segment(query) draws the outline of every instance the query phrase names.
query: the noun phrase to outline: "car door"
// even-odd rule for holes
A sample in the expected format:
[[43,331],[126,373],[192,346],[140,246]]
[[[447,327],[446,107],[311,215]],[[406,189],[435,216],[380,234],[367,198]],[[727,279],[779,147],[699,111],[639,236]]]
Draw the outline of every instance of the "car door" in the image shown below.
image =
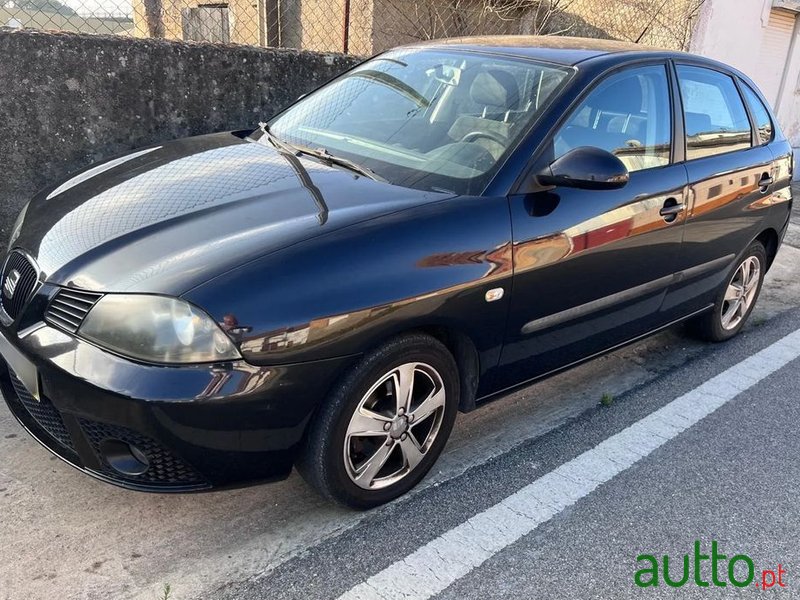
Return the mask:
[[679,278],[666,297],[663,309],[666,314],[677,317],[705,308],[713,302],[715,294],[736,258],[760,232],[759,225],[769,212],[773,177],[773,153],[760,140],[751,123],[738,83],[730,74],[695,64],[675,64],[685,125],[686,167],[689,184],[689,201],[684,241],[677,266]]
[[674,117],[671,99],[675,87],[665,62],[626,67],[602,79],[584,98],[556,130],[533,170],[537,171],[576,147],[593,146],[612,152],[624,162],[630,173],[629,182],[620,189],[599,191],[566,187],[534,187],[531,192],[510,197],[513,232],[514,283],[506,337],[498,371],[499,385],[509,386],[554,370],[642,334],[660,324],[659,309],[674,272],[682,237],[687,173],[682,165],[673,163],[671,143]]

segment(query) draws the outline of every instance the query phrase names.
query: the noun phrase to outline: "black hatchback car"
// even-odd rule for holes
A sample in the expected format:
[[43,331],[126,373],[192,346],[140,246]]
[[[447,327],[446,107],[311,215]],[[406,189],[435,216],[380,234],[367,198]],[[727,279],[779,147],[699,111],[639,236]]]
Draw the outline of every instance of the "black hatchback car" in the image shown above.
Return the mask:
[[753,81],[730,67],[700,57],[611,42],[563,38],[500,37],[451,40],[401,48],[374,57],[300,100],[253,132],[223,133],[164,143],[92,167],[34,196],[14,226],[0,280],[2,393],[21,424],[50,451],[93,477],[136,490],[181,492],[286,477],[294,464],[314,487],[333,500],[361,509],[386,502],[418,483],[441,453],[459,410],[466,411],[506,390],[551,374],[685,319],[707,340],[724,341],[742,329],[787,227],[791,206],[792,151]]

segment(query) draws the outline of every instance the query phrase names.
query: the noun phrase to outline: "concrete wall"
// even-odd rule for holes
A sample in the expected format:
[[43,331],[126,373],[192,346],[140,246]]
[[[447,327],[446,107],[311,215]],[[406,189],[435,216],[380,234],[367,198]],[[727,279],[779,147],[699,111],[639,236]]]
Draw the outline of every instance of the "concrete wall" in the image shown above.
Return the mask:
[[133,20],[122,18],[101,18],[85,17],[77,15],[67,15],[50,12],[25,10],[17,8],[4,8],[0,5],[0,27],[23,28],[77,32],[108,34],[131,33],[133,29]]
[[[600,0],[571,0],[564,5],[568,16],[578,17],[580,21],[572,22],[568,19],[561,19],[565,35],[590,37],[608,37],[621,40],[639,42],[646,45],[677,50],[686,50],[689,43],[691,23],[697,13],[698,0],[616,0],[610,3]],[[738,2],[742,0],[727,0],[727,2]]]
[[774,108],[782,129],[796,149],[800,146],[800,28],[796,23],[786,65],[776,65],[784,71],[781,88],[771,97],[764,79],[765,75],[759,67],[760,52],[771,8],[796,11],[800,10],[800,3],[795,0],[780,0],[774,4],[772,0],[705,0],[695,27],[690,48],[692,52],[720,60],[737,68],[752,78],[767,95]]
[[696,24],[690,48],[693,53],[699,54],[725,62],[739,69],[755,79],[757,74],[755,70],[759,57],[758,49],[760,45],[764,28],[767,23],[772,0],[738,0],[734,2],[727,0],[705,0]]
[[439,0],[373,0],[372,46],[371,51],[377,53],[398,45],[406,44],[428,39],[481,35],[520,34],[522,11],[507,11],[501,17],[498,13],[486,9],[484,0],[462,0],[450,3]]
[[352,57],[287,50],[95,36],[0,30],[0,245],[5,245],[8,232],[21,206],[37,189],[91,163],[149,143],[209,132],[256,127],[258,122],[357,62]]
[[[229,22],[228,34],[230,43],[240,44],[259,45],[261,41],[258,9],[258,4],[250,0],[226,0],[225,4]],[[157,37],[173,40],[192,39],[184,37],[183,10],[189,8],[195,8],[209,5],[210,3],[196,0],[164,0],[157,3],[161,6],[160,13],[161,33]],[[133,30],[136,37],[146,38],[151,36],[146,15],[145,0],[132,0],[133,19],[134,25]],[[217,41],[211,38],[202,39]]]
[[[794,51],[790,54],[783,81],[784,85],[778,98],[776,107],[778,119],[786,136],[791,142],[794,148],[800,148],[800,29],[796,24],[793,46]],[[796,163],[800,158],[800,154],[796,152]],[[795,172],[795,178],[800,177],[800,172]]]

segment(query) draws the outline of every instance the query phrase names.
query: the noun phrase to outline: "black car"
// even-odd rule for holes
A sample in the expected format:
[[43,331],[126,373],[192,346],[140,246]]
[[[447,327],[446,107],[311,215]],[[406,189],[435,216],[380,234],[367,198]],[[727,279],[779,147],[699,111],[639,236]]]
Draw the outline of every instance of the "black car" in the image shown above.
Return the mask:
[[2,393],[20,423],[52,453],[94,477],[135,490],[181,492],[286,477],[294,465],[324,496],[363,509],[394,499],[420,481],[442,451],[459,410],[468,411],[492,397],[682,321],[708,340],[727,340],[743,328],[787,228],[791,205],[792,152],[763,97],[748,76],[701,57],[613,42],[564,38],[499,37],[451,40],[405,47],[379,55],[313,92],[255,130],[208,135],[161,144],[97,165],[34,196],[15,224],[0,278]]

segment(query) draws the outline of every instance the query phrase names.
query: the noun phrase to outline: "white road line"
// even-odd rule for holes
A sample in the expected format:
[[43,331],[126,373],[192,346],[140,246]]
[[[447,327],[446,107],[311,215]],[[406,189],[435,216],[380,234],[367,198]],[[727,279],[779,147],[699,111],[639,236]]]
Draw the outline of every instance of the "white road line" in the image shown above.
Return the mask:
[[800,356],[800,329],[716,376],[582,454],[545,475],[493,506],[443,534],[340,596],[340,600],[422,600],[434,596],[500,551],[631,466],[738,395]]

